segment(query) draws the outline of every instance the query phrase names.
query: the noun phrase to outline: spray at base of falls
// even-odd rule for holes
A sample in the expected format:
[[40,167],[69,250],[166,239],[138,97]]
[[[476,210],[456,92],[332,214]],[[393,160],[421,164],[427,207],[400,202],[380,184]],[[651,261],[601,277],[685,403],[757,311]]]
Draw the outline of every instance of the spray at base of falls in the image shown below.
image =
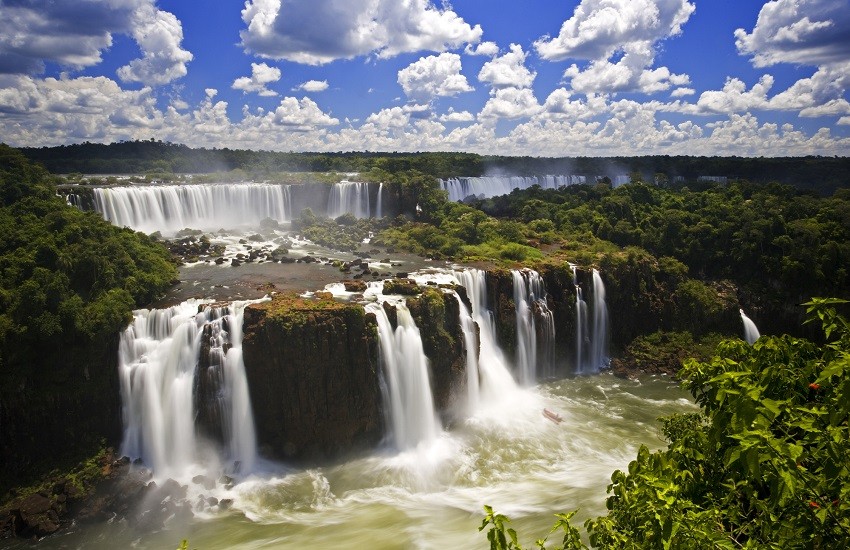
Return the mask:
[[[223,460],[244,474],[251,471],[257,458],[255,430],[241,350],[243,313],[246,306],[257,301],[235,302],[227,307],[210,307],[208,301],[189,300],[171,308],[160,310],[136,310],[133,323],[122,334],[119,349],[119,372],[123,410],[124,431],[122,453],[133,458],[141,458],[156,474],[178,476],[200,461]],[[197,434],[195,423],[197,411],[194,405],[198,382],[197,374],[205,326],[209,331],[209,365],[221,383],[216,392],[216,408],[219,412],[224,448],[219,450],[219,456],[204,456],[202,443]]]
[[397,450],[409,450],[434,441],[442,430],[434,405],[430,383],[429,362],[424,352],[420,333],[407,307],[401,302],[396,304],[397,327],[395,331],[381,303],[367,303],[366,312],[376,315],[380,345],[380,361],[385,378],[386,398],[391,436]]
[[371,212],[369,197],[369,184],[366,182],[355,182],[343,181],[332,185],[328,198],[327,211],[327,216],[333,219],[347,213],[354,215],[357,218],[370,218]]
[[743,309],[739,309],[744,329],[744,340],[751,345],[760,337],[760,333],[755,323],[744,313]]

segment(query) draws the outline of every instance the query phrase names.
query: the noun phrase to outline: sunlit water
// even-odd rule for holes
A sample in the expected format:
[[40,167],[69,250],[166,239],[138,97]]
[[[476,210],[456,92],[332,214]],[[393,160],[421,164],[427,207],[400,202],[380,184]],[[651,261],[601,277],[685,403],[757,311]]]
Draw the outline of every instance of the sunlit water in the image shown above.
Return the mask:
[[[663,446],[656,421],[657,417],[696,408],[681,389],[665,380],[626,381],[604,374],[559,381],[518,391],[501,405],[479,410],[477,414],[449,428],[435,440],[402,453],[387,450],[322,468],[296,469],[276,464],[266,464],[228,490],[220,486],[209,492],[187,480],[191,502],[201,495],[234,499],[233,509],[197,511],[191,521],[167,521],[165,530],[142,533],[122,519],[97,525],[73,526],[63,534],[40,541],[39,548],[176,548],[182,538],[188,538],[193,549],[254,548],[486,548],[486,536],[478,532],[484,503],[511,517],[523,543],[529,546],[552,526],[555,513],[580,509],[577,521],[605,513],[605,490],[613,470],[626,467],[642,443],[654,448]],[[559,413],[564,421],[558,425],[541,414],[544,407]],[[12,542],[13,547],[30,547],[30,542]]]

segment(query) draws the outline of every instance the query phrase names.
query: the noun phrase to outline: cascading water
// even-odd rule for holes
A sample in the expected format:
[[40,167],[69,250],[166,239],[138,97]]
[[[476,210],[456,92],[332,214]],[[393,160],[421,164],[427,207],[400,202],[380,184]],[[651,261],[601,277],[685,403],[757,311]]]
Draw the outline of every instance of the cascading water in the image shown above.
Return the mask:
[[385,379],[392,439],[399,450],[409,450],[436,439],[441,430],[441,425],[436,414],[430,385],[429,364],[424,352],[420,333],[407,307],[402,303],[396,304],[397,326],[394,331],[382,304],[372,303],[366,305],[366,311],[374,314],[377,320],[380,345],[380,359]]
[[760,333],[755,323],[744,313],[743,309],[739,309],[744,329],[744,340],[751,345],[760,337]]
[[133,323],[122,334],[119,349],[119,372],[123,409],[124,431],[122,454],[141,459],[158,474],[179,476],[195,463],[209,458],[200,456],[201,447],[196,432],[195,420],[197,413],[195,406],[196,377],[204,334],[209,338],[209,368],[220,369],[217,407],[221,416],[221,429],[225,446],[223,458],[245,473],[252,469],[256,458],[256,442],[250,400],[241,351],[241,328],[244,309],[250,302],[236,302],[227,307],[209,307],[207,301],[189,300],[177,306],[162,310],[136,310]]
[[376,211],[376,217],[381,218],[384,216],[383,211],[383,200],[384,184],[385,183],[381,182],[378,189]]
[[[554,375],[554,359],[555,328],[553,315],[547,305],[545,286],[538,272],[526,269],[527,270],[512,270],[513,284],[513,293],[516,315],[516,331],[517,339],[516,364],[519,382],[524,385],[531,385],[536,383],[538,376],[547,377]],[[538,350],[538,331],[540,335],[540,350]],[[537,326],[536,317],[540,319],[540,327]]]
[[593,287],[593,327],[591,339],[590,366],[593,372],[597,372],[602,368],[607,367],[609,359],[608,354],[609,335],[608,334],[608,313],[604,283],[598,270],[592,269]]
[[575,305],[576,319],[576,337],[575,341],[576,353],[576,373],[582,373],[586,372],[585,357],[584,349],[589,345],[587,305],[584,299],[581,287],[577,282],[576,276],[574,267],[574,281],[576,293],[576,301]]
[[584,293],[578,281],[577,266],[570,264],[573,272],[573,282],[576,291],[575,312],[575,372],[581,374],[595,373],[608,366],[609,327],[608,314],[604,284],[598,270],[592,269],[592,307],[589,307],[584,297]]
[[335,218],[347,213],[353,214],[356,218],[367,218],[371,216],[369,196],[369,184],[366,182],[355,182],[343,181],[332,185],[328,199],[327,210],[327,216],[331,218]]
[[459,306],[459,320],[463,334],[466,356],[467,386],[467,407],[468,411],[473,412],[478,409],[480,402],[479,357],[479,339],[475,321],[464,303],[456,291],[454,294]]
[[270,218],[280,221],[292,221],[290,186],[264,183],[239,183],[235,184],[211,184],[132,186],[93,189],[95,210],[114,225],[125,226],[148,233],[157,231],[174,232],[187,227],[198,229],[215,229],[255,223],[264,218]]
[[544,176],[515,177],[501,176],[471,177],[451,178],[439,181],[442,189],[448,192],[449,200],[455,202],[470,196],[489,198],[508,194],[515,189],[526,189],[536,184],[545,189],[556,189],[560,187],[586,183],[586,177],[577,175],[554,175]]
[[506,396],[510,396],[516,392],[517,386],[511,374],[503,353],[497,344],[495,323],[492,312],[487,308],[486,273],[479,269],[470,269],[463,271],[454,271],[454,277],[466,290],[472,306],[472,316],[479,328],[479,367],[481,390],[480,398],[482,404],[497,403]]

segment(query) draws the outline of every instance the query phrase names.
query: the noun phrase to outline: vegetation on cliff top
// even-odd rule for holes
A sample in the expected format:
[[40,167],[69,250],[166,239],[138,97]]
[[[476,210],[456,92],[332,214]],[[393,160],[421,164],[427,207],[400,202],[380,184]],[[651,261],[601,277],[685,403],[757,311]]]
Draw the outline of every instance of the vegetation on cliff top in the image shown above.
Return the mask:
[[4,237],[0,246],[0,360],[4,383],[11,373],[30,374],[32,370],[45,366],[38,359],[47,348],[61,348],[63,344],[115,334],[128,322],[132,308],[151,302],[176,279],[177,271],[166,249],[142,234],[114,227],[94,213],[84,213],[67,205],[58,197],[47,173],[41,167],[30,164],[19,152],[0,144],[0,233]]
[[[850,543],[850,333],[850,322],[835,311],[844,300],[814,299],[806,304],[811,320],[820,322],[827,344],[821,345],[788,336],[762,338],[752,347],[738,340],[724,342],[710,361],[689,360],[680,375],[701,409],[700,413],[670,416],[662,422],[668,449],[652,452],[642,446],[626,472],[615,471],[608,489],[607,515],[585,522],[590,544],[597,548],[613,549],[626,548],[846,548]],[[481,530],[487,528],[491,549],[521,549],[516,532],[510,527],[508,519],[488,508]],[[553,548],[585,549],[578,529],[569,523],[573,514],[560,514],[552,533],[563,532],[563,540]],[[538,548],[547,548],[545,539],[537,542]]]

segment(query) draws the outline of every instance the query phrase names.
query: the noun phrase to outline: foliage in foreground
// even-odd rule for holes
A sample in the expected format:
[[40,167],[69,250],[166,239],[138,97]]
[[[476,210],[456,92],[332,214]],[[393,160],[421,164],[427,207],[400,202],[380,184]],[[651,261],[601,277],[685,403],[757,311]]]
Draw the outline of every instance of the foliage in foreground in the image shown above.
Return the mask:
[[[662,430],[669,443],[666,450],[651,452],[643,446],[626,472],[615,471],[608,489],[608,515],[584,522],[590,545],[601,548],[772,548],[850,548],[850,323],[834,309],[844,300],[816,298],[806,304],[810,321],[820,321],[827,343],[822,346],[788,336],[760,338],[752,347],[736,339],[720,344],[716,356],[707,362],[688,361],[680,375],[701,408],[701,412],[664,418]],[[522,548],[506,517],[488,508],[480,530],[490,527],[487,535],[492,550]],[[553,548],[586,548],[568,515],[561,515],[552,531],[563,531],[563,541]],[[537,548],[547,548],[545,538],[536,542]]]

